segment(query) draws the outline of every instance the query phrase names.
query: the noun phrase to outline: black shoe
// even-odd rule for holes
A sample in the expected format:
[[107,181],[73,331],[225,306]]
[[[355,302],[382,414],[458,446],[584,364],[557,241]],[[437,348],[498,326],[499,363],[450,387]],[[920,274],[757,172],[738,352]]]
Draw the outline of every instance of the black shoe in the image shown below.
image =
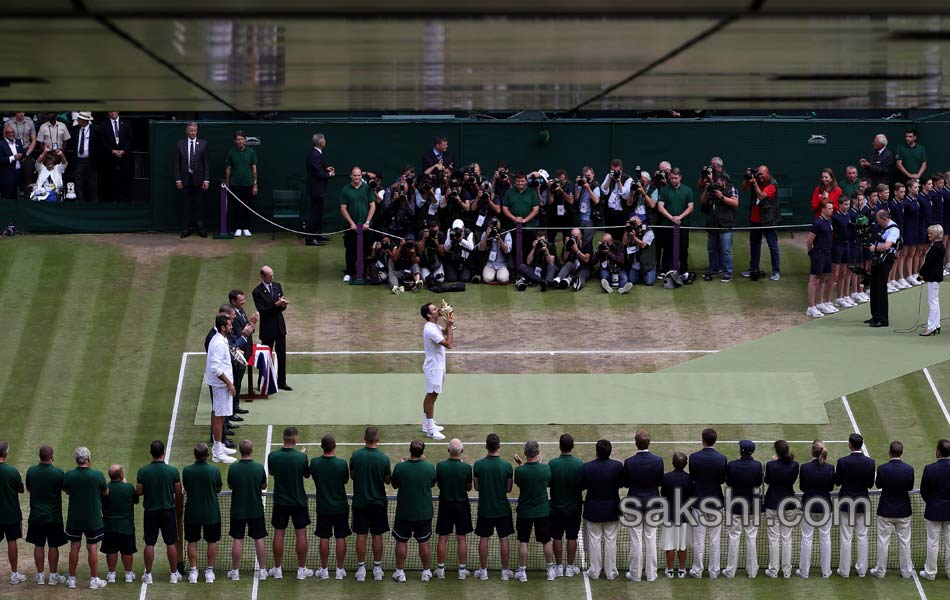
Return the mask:
[[183,239],[188,237],[192,234],[190,229],[186,229],[181,232],[180,237]]
[[235,431],[231,429],[227,428],[226,427],[223,431],[223,435],[226,436],[233,436],[235,435]]
[[240,425],[227,421],[225,424],[225,428],[233,433],[234,431],[235,430],[240,428]]
[[228,421],[232,422],[243,422],[244,418],[240,416],[236,415],[230,415],[232,416],[228,417]]
[[293,389],[288,385],[284,384],[282,385],[278,385],[278,389],[280,390],[289,391],[293,391]]
[[888,327],[889,323],[885,321],[875,321],[870,324],[870,327],[877,328],[884,327]]
[[318,239],[308,238],[305,245],[308,246],[320,247],[325,245],[326,244]]
[[331,238],[327,236],[323,235],[318,235],[320,236],[316,236],[316,239],[321,242],[325,244],[325,243],[329,243],[331,240]]
[[202,228],[203,229],[199,230],[199,236],[202,238],[206,238],[208,237],[208,233],[207,230]]
[[547,281],[543,280],[541,280],[539,284],[540,286],[540,291],[542,292],[546,292],[548,288],[548,286]]
[[234,411],[236,415],[237,414],[248,414],[249,412],[249,410],[241,408],[239,408]]
[[871,324],[875,322],[877,322],[876,321],[873,317],[863,321],[864,324]]
[[232,449],[236,448],[236,445],[234,441],[230,439],[223,439],[225,440],[221,443],[227,448]]

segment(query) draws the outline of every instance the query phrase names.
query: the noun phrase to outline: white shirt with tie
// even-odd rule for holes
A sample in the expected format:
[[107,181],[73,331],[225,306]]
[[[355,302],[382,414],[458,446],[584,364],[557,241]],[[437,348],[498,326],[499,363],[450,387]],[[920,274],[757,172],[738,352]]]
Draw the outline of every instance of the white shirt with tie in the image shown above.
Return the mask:
[[21,165],[19,160],[16,160],[15,156],[18,152],[16,145],[16,140],[11,140],[4,138],[10,148],[11,152],[11,156],[9,158],[9,163],[15,163],[15,168],[20,170]]
[[79,138],[77,142],[77,158],[89,158],[89,136],[92,128],[88,124],[84,127],[79,127]]
[[112,129],[114,136],[116,146],[118,146],[120,142],[119,136],[120,126],[119,119],[112,119],[111,122]]

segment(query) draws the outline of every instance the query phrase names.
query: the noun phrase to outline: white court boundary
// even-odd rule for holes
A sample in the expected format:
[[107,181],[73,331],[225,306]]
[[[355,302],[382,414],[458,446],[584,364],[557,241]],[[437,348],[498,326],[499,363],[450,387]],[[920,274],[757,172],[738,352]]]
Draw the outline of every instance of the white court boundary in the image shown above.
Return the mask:
[[[652,440],[651,446],[656,444],[679,445],[701,445],[701,440]],[[409,441],[404,442],[379,442],[377,446],[408,446]],[[357,442],[337,442],[336,446],[365,446],[363,441]],[[574,441],[575,446],[595,446],[597,441]],[[480,447],[485,441],[473,441],[467,442],[463,441],[463,446]],[[447,446],[449,442],[439,442],[424,440],[427,446]],[[612,446],[627,445],[635,445],[635,441],[611,441]],[[717,440],[716,445],[738,444],[740,440]],[[785,440],[791,444],[812,444],[814,440]],[[847,444],[849,440],[825,440],[824,444]],[[522,446],[524,442],[517,441],[515,442],[501,442],[501,446]],[[559,441],[538,441],[538,445],[546,445],[559,446]],[[320,442],[298,442],[297,446],[320,446]],[[757,444],[772,444],[776,440],[751,440]],[[273,442],[270,446],[282,446],[281,442]]]

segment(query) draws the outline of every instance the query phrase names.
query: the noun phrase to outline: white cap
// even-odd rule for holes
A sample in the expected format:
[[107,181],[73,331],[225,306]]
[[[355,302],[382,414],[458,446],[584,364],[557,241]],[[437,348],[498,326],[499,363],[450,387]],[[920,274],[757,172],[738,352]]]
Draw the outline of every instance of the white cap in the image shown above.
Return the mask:
[[540,169],[537,171],[540,176],[546,180],[550,178],[549,174],[546,170],[542,169]]
[[464,224],[462,220],[461,219],[457,219],[453,221],[451,229],[464,229]]

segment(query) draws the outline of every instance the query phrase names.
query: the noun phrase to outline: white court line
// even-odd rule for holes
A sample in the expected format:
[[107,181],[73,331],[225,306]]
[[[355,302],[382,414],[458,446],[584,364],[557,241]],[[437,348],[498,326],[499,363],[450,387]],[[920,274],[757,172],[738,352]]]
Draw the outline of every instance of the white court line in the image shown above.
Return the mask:
[[912,569],[911,573],[921,600],[928,600],[926,593],[924,591],[916,570]]
[[950,414],[947,409],[943,401],[927,368],[923,368],[923,372],[929,384],[931,389],[937,400],[948,424],[950,424]]
[[592,600],[592,595],[589,576],[587,572],[587,563],[584,542],[583,523],[581,529],[578,533],[578,552],[580,555],[583,579],[585,588],[586,600]]
[[184,376],[188,353],[182,353],[182,356],[173,410],[171,417],[168,436],[166,444],[165,455],[165,462],[170,463],[172,448],[176,426],[176,422],[179,408]]
[[[844,407],[852,425],[854,432],[860,434],[860,430],[857,424],[849,403],[846,396],[842,395],[841,398]],[[867,450],[867,444],[865,443],[862,447],[862,451],[864,455],[868,457],[870,456]]]
[[[652,441],[651,445],[659,444],[692,445],[698,446],[702,443],[696,440],[678,441],[660,440],[662,441]],[[378,446],[406,446],[410,441],[404,442],[379,442]],[[364,446],[365,442],[337,442],[336,446]],[[575,441],[575,446],[591,446],[596,445],[597,441]],[[635,445],[635,441],[611,441],[612,446],[623,445]],[[814,440],[786,440],[791,444],[811,444]],[[434,442],[426,441],[426,446],[447,446],[449,442]],[[849,440],[825,440],[825,444],[846,444]],[[320,446],[320,442],[298,442],[297,446]],[[522,446],[524,442],[501,442],[501,446]],[[740,440],[717,441],[717,445],[730,444],[738,444]],[[466,446],[477,446],[484,443],[482,440],[472,442],[462,442]],[[559,445],[558,441],[539,441],[538,445]],[[757,444],[771,444],[776,440],[752,440]],[[269,446],[279,446],[283,444],[274,442]]]
[[[265,448],[269,450],[271,446],[278,445],[283,445],[281,444],[276,444],[272,443],[273,429],[273,425],[268,425],[267,427],[266,444]],[[265,454],[264,466],[265,470],[265,476],[269,478],[269,470],[268,461]]]
[[141,586],[139,600],[144,600],[146,597],[148,585],[142,582]]
[[[602,355],[606,354],[619,355],[679,354],[705,354],[718,353],[720,350],[708,349],[684,349],[680,350],[658,349],[626,350],[565,350],[448,350],[447,354],[484,355]],[[312,355],[316,356],[325,355],[421,355],[425,352],[421,350],[387,350],[357,351],[287,351],[286,355]]]

